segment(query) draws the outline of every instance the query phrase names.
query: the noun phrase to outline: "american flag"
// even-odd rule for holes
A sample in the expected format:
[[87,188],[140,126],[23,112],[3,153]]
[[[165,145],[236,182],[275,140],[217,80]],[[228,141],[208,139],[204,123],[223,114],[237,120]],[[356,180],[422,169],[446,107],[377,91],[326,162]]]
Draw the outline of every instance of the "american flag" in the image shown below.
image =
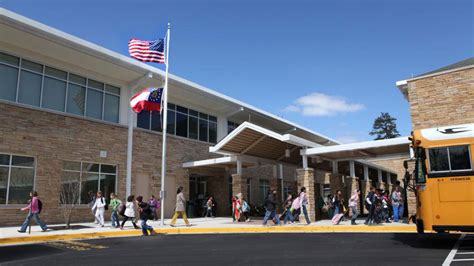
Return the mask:
[[131,39],[128,44],[129,50],[130,55],[136,59],[144,62],[148,62],[165,63],[165,59],[164,48],[165,44],[164,39],[160,39],[152,41],[146,41],[135,39]]

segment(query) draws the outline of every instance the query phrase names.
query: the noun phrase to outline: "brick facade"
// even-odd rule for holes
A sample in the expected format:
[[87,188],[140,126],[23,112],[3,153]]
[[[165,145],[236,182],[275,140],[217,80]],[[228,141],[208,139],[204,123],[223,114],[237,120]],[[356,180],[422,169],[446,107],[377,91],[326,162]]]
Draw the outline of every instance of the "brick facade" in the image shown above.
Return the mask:
[[462,70],[456,71],[449,73],[408,81],[408,92],[412,122],[412,128],[415,130],[433,127],[470,123],[474,122],[474,67]]

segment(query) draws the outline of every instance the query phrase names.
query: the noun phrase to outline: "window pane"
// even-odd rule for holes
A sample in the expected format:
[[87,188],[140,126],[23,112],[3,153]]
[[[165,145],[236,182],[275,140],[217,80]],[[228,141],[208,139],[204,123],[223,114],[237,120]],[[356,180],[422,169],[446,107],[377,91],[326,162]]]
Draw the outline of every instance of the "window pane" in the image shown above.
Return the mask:
[[95,196],[98,190],[98,186],[99,174],[83,174],[82,178],[81,191],[81,204],[87,204],[91,202],[91,199],[90,195],[91,193]]
[[105,90],[107,91],[115,94],[120,95],[120,88],[110,85],[106,84]]
[[449,147],[449,151],[451,167],[451,170],[462,170],[471,169],[471,165],[470,161],[469,152],[468,146],[457,146],[455,147]]
[[22,70],[20,76],[20,82],[18,100],[19,102],[35,106],[40,106],[40,99],[42,79],[41,75]]
[[45,74],[59,78],[65,80],[67,80],[67,72],[62,71],[57,69],[46,66],[45,70]]
[[116,193],[115,188],[116,175],[103,175],[103,174],[99,177],[101,178],[100,183],[100,191],[102,191],[102,195],[107,199],[110,199],[110,193]]
[[160,132],[162,131],[162,125],[161,116],[159,112],[154,111],[153,113],[152,111],[151,131],[152,130]]
[[18,75],[18,71],[16,68],[3,65],[0,65],[0,84],[2,84],[2,88],[0,90],[0,98],[3,99],[11,101],[16,101],[16,91]]
[[206,120],[199,119],[199,140],[208,142],[208,121]]
[[209,142],[214,143],[216,143],[217,139],[217,124],[212,122],[209,122]]
[[10,155],[2,154],[0,154],[0,165],[4,165],[9,166],[10,164]]
[[190,116],[189,119],[189,138],[194,139],[198,139],[198,118],[197,118]]
[[209,120],[213,122],[217,122],[217,117],[213,116],[209,116]]
[[104,88],[104,84],[100,82],[93,80],[89,79],[88,82],[88,86],[94,88],[101,90],[105,89]]
[[197,118],[199,113],[197,111],[190,109],[189,110],[189,115],[196,116]]
[[31,70],[42,74],[43,72],[43,65],[39,64],[23,59],[21,64],[22,68]]
[[86,112],[88,117],[99,119],[102,119],[102,109],[103,97],[103,93],[92,89],[88,89],[87,92],[87,105]]
[[204,113],[199,113],[199,118],[203,119],[208,120],[208,115]]
[[137,127],[146,129],[150,129],[150,112],[148,111],[141,111],[137,116]]
[[176,105],[171,103],[168,103],[168,109],[171,110],[175,110],[176,109]]
[[181,112],[186,114],[188,113],[188,109],[184,107],[177,105],[176,107],[176,111]]
[[76,75],[72,74],[69,74],[69,81],[77,83],[81,85],[86,85],[86,78]]
[[0,167],[0,204],[6,204],[6,197],[8,181],[8,176],[9,168],[7,167]]
[[34,169],[26,168],[11,168],[11,174],[9,191],[9,195],[8,204],[26,204],[29,199],[29,193],[33,190],[34,176]]
[[104,120],[117,123],[119,122],[119,102],[120,98],[117,96],[116,96],[108,94],[105,95],[104,114]]
[[15,166],[30,167],[34,167],[34,158],[32,157],[17,156],[13,156],[12,161],[12,165]]
[[431,171],[449,171],[449,165],[447,152],[447,148],[434,148],[429,150],[430,164]]
[[180,113],[177,113],[176,116],[176,135],[184,137],[187,137],[188,125],[188,116],[184,114]]
[[67,112],[70,113],[80,115],[84,115],[85,99],[85,87],[81,87],[81,86],[70,83],[69,83],[68,87],[67,106]]
[[42,103],[42,107],[54,110],[60,111],[64,111],[65,109],[66,84],[66,82],[51,78],[45,76],[44,81],[43,92]]
[[0,62],[6,63],[9,64],[18,66],[19,64],[19,58],[15,57],[11,55],[0,52]]
[[116,172],[116,167],[112,165],[101,165],[101,172],[104,173],[108,173],[115,174]]
[[167,133],[171,134],[175,134],[175,117],[176,113],[173,111],[168,111],[167,114]]
[[64,161],[63,164],[63,169],[66,170],[80,171],[81,169],[81,164],[80,162]]
[[87,163],[83,163],[82,166],[82,170],[86,172],[97,172],[98,174],[99,170],[99,164]]

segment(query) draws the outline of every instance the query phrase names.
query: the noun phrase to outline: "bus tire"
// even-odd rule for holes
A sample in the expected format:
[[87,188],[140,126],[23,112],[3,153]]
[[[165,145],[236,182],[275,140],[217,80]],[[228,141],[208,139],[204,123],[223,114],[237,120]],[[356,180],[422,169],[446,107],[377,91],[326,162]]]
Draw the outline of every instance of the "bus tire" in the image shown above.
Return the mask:
[[416,222],[416,228],[418,233],[422,234],[424,233],[424,229],[423,220],[419,219],[417,219]]

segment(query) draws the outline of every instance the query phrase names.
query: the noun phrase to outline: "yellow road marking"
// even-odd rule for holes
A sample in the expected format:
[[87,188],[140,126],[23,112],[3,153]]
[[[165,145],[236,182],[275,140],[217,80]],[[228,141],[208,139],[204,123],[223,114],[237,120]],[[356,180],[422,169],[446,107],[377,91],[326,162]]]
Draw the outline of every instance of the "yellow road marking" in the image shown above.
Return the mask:
[[46,243],[50,246],[75,250],[78,251],[84,251],[94,249],[104,249],[108,246],[98,245],[74,241],[62,241],[60,242],[52,242]]

